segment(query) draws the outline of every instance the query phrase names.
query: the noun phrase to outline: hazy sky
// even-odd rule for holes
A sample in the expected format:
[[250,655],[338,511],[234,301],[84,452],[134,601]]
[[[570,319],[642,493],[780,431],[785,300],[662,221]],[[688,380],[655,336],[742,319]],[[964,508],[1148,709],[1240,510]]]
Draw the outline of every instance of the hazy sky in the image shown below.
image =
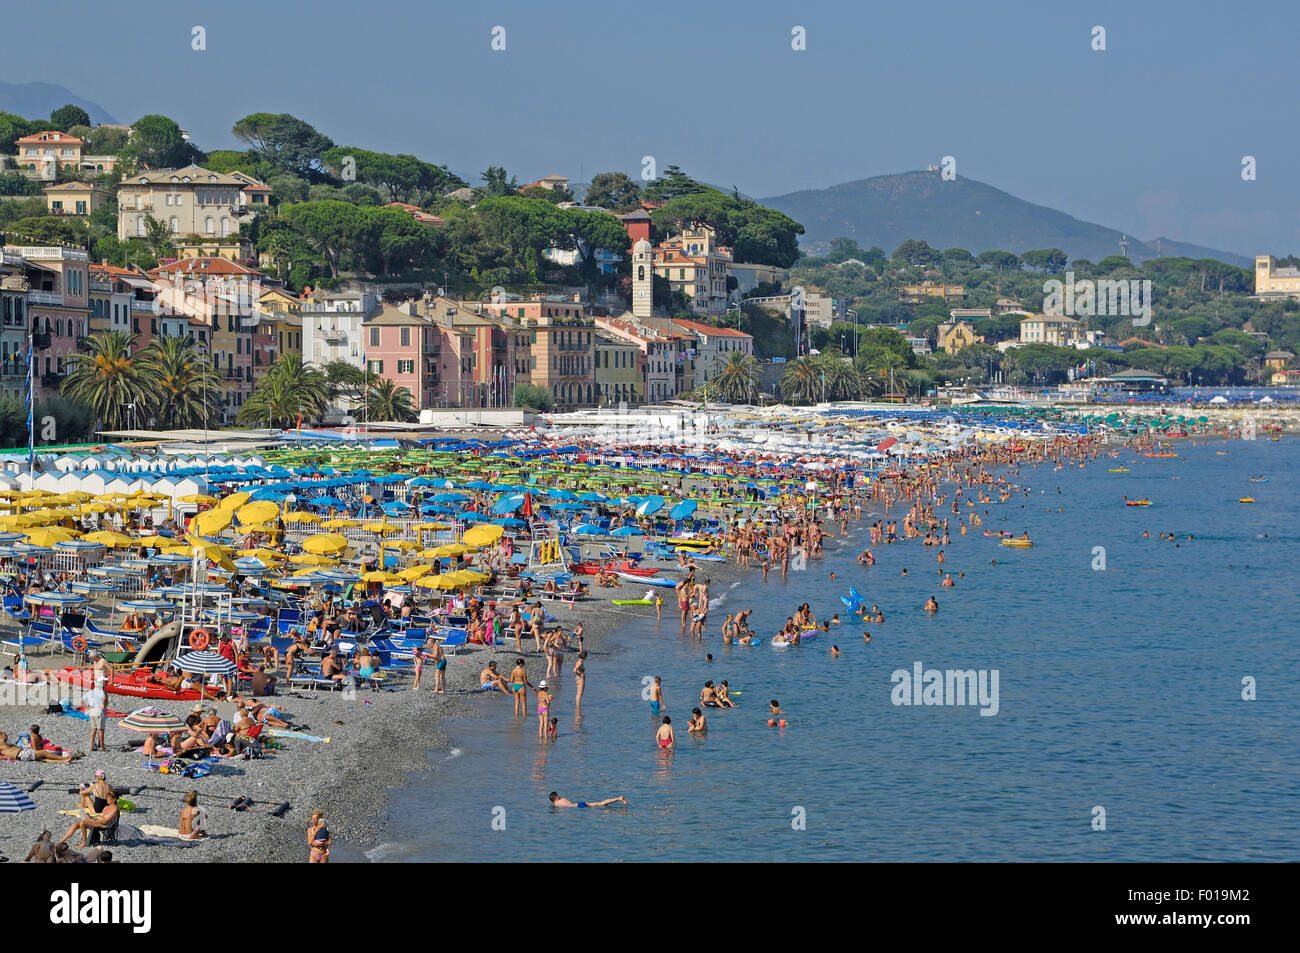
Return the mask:
[[[959,174],[1148,240],[1161,235],[1247,255],[1300,253],[1300,120],[1294,51],[1300,7],[1286,1],[1228,5],[1205,0],[879,3],[757,0],[694,3],[474,2],[454,4],[388,0],[232,1],[209,6],[156,1],[46,0],[5,9],[0,18],[6,40],[0,80],[58,82],[127,123],[150,111],[173,116],[206,149],[237,146],[228,130],[236,119],[255,111],[288,112],[308,120],[338,143],[419,155],[473,179],[490,164],[504,165],[523,182],[554,172],[582,181],[604,169],[639,174],[642,156],[654,156],[660,170],[674,162],[696,178],[761,197],[923,167],[952,154]],[[194,25],[206,28],[206,52],[190,48]],[[1106,28],[1106,51],[1091,50],[1093,26]],[[806,51],[791,50],[793,27],[806,28]],[[1242,181],[1242,158],[1256,159],[1257,180]],[[54,35],[77,37],[64,56],[49,41]],[[505,51],[490,48],[495,26],[505,27]]]

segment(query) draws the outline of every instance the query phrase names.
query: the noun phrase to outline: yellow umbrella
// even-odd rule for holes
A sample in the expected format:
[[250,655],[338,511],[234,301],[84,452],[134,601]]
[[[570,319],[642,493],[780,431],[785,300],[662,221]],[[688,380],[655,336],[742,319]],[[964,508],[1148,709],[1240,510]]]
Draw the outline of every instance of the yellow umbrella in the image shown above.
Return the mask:
[[433,522],[418,523],[413,527],[417,532],[432,531],[443,531],[451,528],[451,525]]
[[167,537],[156,534],[148,534],[136,538],[135,543],[147,546],[158,546],[170,544],[176,541],[171,537]]
[[238,532],[249,534],[269,534],[276,531],[275,525],[264,523],[252,524],[254,525],[241,526]]
[[251,497],[251,493],[247,492],[238,492],[226,497],[220,501],[217,508],[233,510],[237,509],[249,501]]
[[409,540],[391,541],[385,545],[389,548],[395,548],[406,551],[418,549],[419,545],[413,541]]
[[178,498],[178,502],[186,503],[210,505],[218,502],[216,497],[206,494],[191,494]]
[[487,581],[490,577],[486,574],[476,570],[466,569],[451,574],[459,579],[463,579],[475,584]]
[[296,564],[312,566],[333,566],[338,564],[338,560],[324,556],[311,553],[302,553],[290,557],[290,561]]
[[249,556],[261,559],[265,562],[277,561],[281,561],[285,559],[285,555],[274,550],[263,547],[259,548],[246,549],[238,551],[240,556]]
[[306,552],[321,555],[337,554],[347,548],[348,540],[340,534],[318,534],[306,538],[302,543],[302,547]]
[[437,558],[455,556],[475,551],[475,547],[457,543],[451,543],[438,546],[423,552],[421,556],[427,558]]
[[322,528],[328,528],[332,529],[343,528],[352,528],[362,525],[361,521],[344,518],[337,518],[324,521],[320,524]]
[[28,541],[37,546],[52,547],[54,543],[71,540],[78,534],[74,531],[68,530],[61,527],[41,527],[32,529],[27,535]]
[[387,523],[386,521],[367,523],[363,528],[368,532],[377,533],[383,535],[389,535],[395,533],[400,532],[401,528],[395,525]]
[[190,526],[201,535],[209,535],[220,532],[231,525],[234,515],[233,509],[219,507],[199,514]]
[[400,576],[403,580],[409,583],[426,575],[434,568],[430,565],[415,565],[399,571],[396,575]]
[[237,512],[238,519],[241,524],[250,524],[263,523],[269,520],[273,520],[279,513],[279,508],[276,503],[269,501],[258,501],[249,503],[239,508]]
[[316,514],[304,511],[293,511],[285,514],[282,518],[286,523],[316,523],[321,521],[323,518]]
[[442,574],[437,576],[431,576],[427,575],[416,580],[414,585],[425,588],[444,590],[451,590],[463,588],[471,584],[467,581],[455,579],[454,574]]
[[402,576],[382,570],[376,570],[363,574],[360,578],[365,582],[377,582],[387,584],[395,583],[405,581]]
[[110,548],[127,547],[137,544],[135,540],[124,534],[108,531],[98,531],[85,535],[84,540],[102,544]]
[[186,539],[195,547],[201,550],[203,554],[208,560],[221,568],[233,573],[237,570],[223,547],[207,542],[192,534],[187,534]]
[[462,542],[467,545],[480,547],[494,544],[502,537],[504,530],[503,526],[492,524],[483,524],[472,527],[462,535]]

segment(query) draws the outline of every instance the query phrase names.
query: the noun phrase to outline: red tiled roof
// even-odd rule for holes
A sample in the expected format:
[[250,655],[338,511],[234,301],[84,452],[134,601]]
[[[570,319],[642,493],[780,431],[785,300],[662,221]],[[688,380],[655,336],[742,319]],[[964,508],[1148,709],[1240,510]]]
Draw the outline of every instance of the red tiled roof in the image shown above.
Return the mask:
[[173,276],[177,275],[198,276],[236,276],[264,277],[260,271],[230,260],[218,257],[199,257],[182,259],[155,269],[148,274],[155,276]]
[[[49,129],[16,139],[14,143],[27,143],[34,144],[44,142],[75,143],[86,145],[87,141],[59,130]],[[56,135],[60,138],[56,140],[41,138],[50,135]]]
[[748,338],[753,337],[745,332],[734,329],[713,326],[703,322],[699,322],[682,319],[673,319],[671,323],[684,328],[696,334],[706,334],[714,336]]

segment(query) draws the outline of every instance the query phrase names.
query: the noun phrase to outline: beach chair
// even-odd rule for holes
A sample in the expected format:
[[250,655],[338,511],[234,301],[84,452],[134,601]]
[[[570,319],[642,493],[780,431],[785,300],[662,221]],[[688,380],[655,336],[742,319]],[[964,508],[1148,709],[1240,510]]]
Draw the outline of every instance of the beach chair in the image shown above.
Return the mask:
[[101,843],[105,845],[116,845],[118,841],[118,836],[121,817],[120,811],[118,815],[106,828],[92,828],[89,834],[88,841],[90,845],[95,846]]
[[436,640],[440,641],[444,649],[450,649],[449,654],[455,654],[456,647],[466,644],[468,640],[468,630],[460,628],[454,628],[448,630],[446,634],[441,636],[433,636]]
[[319,668],[313,671],[296,673],[293,677],[288,680],[290,687],[304,687],[310,689],[334,691],[340,689],[345,683],[341,680],[323,677]]

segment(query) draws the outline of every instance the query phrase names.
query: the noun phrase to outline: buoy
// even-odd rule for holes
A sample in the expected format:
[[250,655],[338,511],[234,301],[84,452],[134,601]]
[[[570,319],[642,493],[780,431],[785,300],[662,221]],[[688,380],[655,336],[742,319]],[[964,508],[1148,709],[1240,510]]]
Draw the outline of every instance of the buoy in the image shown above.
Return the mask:
[[770,718],[767,723],[769,727],[775,727],[776,723],[775,719]]
[[783,728],[787,726],[787,723],[785,719],[782,719],[778,721],[779,727]]
[[197,651],[202,651],[207,649],[210,644],[211,639],[209,633],[204,629],[200,628],[192,631],[189,637],[189,643],[192,648]]
[[75,651],[80,653],[85,651],[87,647],[87,640],[82,636],[79,635],[74,637],[71,643],[72,646]]

